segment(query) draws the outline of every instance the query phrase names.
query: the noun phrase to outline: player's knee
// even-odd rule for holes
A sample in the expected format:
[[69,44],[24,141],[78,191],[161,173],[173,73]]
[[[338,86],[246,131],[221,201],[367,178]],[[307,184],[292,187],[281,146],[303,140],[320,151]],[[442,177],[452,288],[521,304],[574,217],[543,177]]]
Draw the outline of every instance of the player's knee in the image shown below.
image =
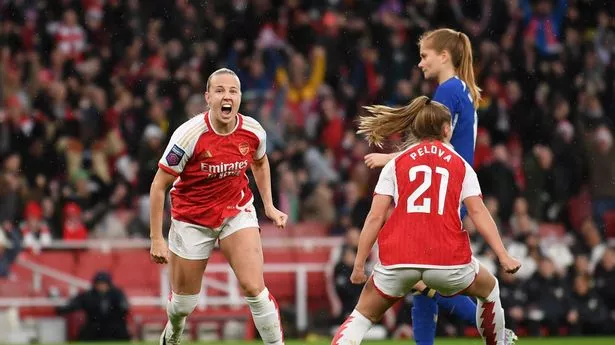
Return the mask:
[[499,296],[499,291],[497,279],[494,278],[492,282],[486,282],[476,287],[476,296],[484,301],[493,301],[495,297]]
[[466,290],[466,294],[480,298],[486,300],[496,291],[497,294],[499,294],[498,283],[497,278],[490,273],[485,269],[481,269],[481,271],[476,278],[472,283]]
[[488,294],[486,299],[491,302],[494,301],[499,298],[499,283],[497,278],[493,276],[492,277],[492,284],[489,284],[491,287]]
[[244,282],[240,282],[240,285],[243,292],[245,296],[250,297],[254,297],[259,295],[265,288],[264,284],[262,282],[252,281],[248,281]]
[[382,314],[380,315],[374,312],[374,310],[370,310],[366,308],[362,308],[359,306],[357,306],[356,311],[358,312],[371,322],[375,324],[376,323],[380,322],[384,315]]
[[170,312],[175,316],[184,317],[189,315],[196,307],[198,303],[198,295],[180,295],[173,293],[170,303],[171,305]]
[[375,315],[372,313],[366,312],[364,315],[366,319],[368,319],[371,323],[375,324],[380,322],[383,316],[384,315]]

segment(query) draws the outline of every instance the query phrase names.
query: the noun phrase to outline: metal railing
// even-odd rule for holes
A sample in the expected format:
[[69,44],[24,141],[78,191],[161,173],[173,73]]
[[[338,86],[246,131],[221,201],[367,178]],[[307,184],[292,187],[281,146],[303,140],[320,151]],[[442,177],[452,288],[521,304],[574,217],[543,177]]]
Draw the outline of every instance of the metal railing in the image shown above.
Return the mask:
[[[241,296],[237,280],[229,264],[209,264],[206,270],[200,297],[198,308],[203,309],[209,306],[222,306],[237,307],[245,305],[245,301]],[[295,273],[295,290],[296,326],[298,331],[306,331],[308,324],[308,273],[320,273],[325,274],[326,266],[322,263],[264,263],[264,273]],[[68,285],[70,295],[76,294],[78,290],[91,288],[90,282],[45,265],[20,257],[14,263],[32,272],[32,287],[35,292],[41,292],[43,275]],[[123,240],[95,241],[91,240],[70,243],[64,242],[54,242],[51,247],[57,249],[81,249],[86,248],[107,250],[149,248],[149,240]],[[326,247],[333,248],[341,244],[342,238],[284,238],[282,239],[263,239],[263,248],[297,247],[304,248]],[[59,297],[0,297],[0,307],[51,307],[65,304],[68,299]],[[129,303],[133,306],[165,306],[170,292],[167,266],[162,266],[160,272],[160,296],[129,296]],[[225,280],[218,280],[207,273],[226,273]],[[213,296],[207,295],[208,288],[223,292],[222,296]]]
[[[145,249],[150,247],[150,239],[89,239],[91,240],[72,241],[53,240],[50,245],[42,247],[45,249],[94,249],[106,252],[121,249]],[[261,238],[263,248],[294,248],[335,247],[342,243],[343,239],[340,237],[282,237],[278,238]]]

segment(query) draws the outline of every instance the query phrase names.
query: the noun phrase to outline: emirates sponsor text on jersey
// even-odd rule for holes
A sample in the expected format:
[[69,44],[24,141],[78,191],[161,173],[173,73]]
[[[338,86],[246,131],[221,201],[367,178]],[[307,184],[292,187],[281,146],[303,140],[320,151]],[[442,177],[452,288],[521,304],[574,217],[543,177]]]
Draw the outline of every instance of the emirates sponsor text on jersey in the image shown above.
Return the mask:
[[239,176],[242,170],[246,168],[249,164],[247,160],[243,160],[230,163],[209,164],[202,162],[200,163],[201,171],[208,173],[206,179],[224,178],[230,176]]

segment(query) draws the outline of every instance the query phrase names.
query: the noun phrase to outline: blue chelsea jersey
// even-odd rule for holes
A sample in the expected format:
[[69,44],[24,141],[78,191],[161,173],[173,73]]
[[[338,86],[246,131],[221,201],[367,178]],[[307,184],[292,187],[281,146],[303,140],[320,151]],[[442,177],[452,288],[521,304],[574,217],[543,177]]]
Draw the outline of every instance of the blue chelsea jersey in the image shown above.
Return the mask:
[[452,122],[453,134],[451,140],[451,144],[457,153],[459,154],[472,166],[474,162],[474,154],[477,131],[477,115],[469,89],[463,81],[455,76],[440,84],[434,93],[433,100],[443,104],[449,109],[452,117]]

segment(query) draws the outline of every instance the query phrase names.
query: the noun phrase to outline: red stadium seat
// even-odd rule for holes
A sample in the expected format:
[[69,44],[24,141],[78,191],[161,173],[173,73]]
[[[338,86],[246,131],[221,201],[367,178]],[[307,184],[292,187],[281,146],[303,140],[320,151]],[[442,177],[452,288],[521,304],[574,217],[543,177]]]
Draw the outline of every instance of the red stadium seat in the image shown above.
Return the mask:
[[280,305],[292,304],[296,303],[294,299],[296,288],[296,281],[295,274],[290,272],[266,272],[264,275],[265,284],[273,295],[274,295]]
[[208,260],[208,264],[227,264],[227,261],[222,252],[216,249],[211,254]]
[[312,272],[308,274],[308,296],[318,301],[322,300],[323,302],[327,302],[326,279],[324,272]]
[[76,265],[75,256],[72,251],[44,251],[38,254],[24,253],[24,258],[38,264],[52,268],[67,274],[73,274],[75,270]]
[[114,283],[125,290],[127,294],[135,296],[157,296],[160,292],[160,272],[161,266],[155,264],[151,262],[149,252],[145,250],[122,250],[114,253],[114,264],[111,273]]
[[615,211],[611,210],[604,213],[603,218],[605,226],[605,234],[607,238],[615,238]]
[[[220,250],[215,249],[211,254],[208,260],[208,267],[212,267],[212,265],[222,265],[225,269],[229,267],[228,262]],[[209,281],[214,280],[224,282],[228,282],[228,274],[226,271],[220,272],[214,272],[211,268],[208,270],[206,269],[205,279],[204,282],[207,283],[209,279]],[[207,290],[207,294],[210,296],[221,296],[226,295],[226,293],[217,289],[206,286]]]
[[541,238],[548,237],[561,237],[565,235],[566,231],[565,227],[561,224],[557,223],[542,223],[539,227],[539,235]]
[[292,263],[297,261],[297,255],[298,257],[297,249],[291,248],[267,248],[263,250],[264,259],[265,263]]
[[[38,254],[27,252],[22,254],[24,259],[68,275],[74,275],[76,270],[76,264],[74,252],[70,251],[44,251]],[[63,281],[51,277],[47,275],[41,275],[41,290],[37,292],[32,291],[32,280],[33,276],[31,270],[15,265],[14,272],[18,273],[20,278],[28,282],[30,289],[23,295],[42,296],[46,295],[50,287],[58,288],[61,295],[66,296],[70,293],[70,286]]]
[[273,223],[267,222],[260,222],[260,231],[261,237],[266,238],[281,238],[290,237],[291,235],[288,229],[280,229],[276,227]]
[[[292,248],[269,248],[264,251],[265,262],[269,264],[282,263],[292,263],[296,264],[303,263],[316,263],[324,265],[328,262],[331,251],[330,248],[316,248],[312,249]],[[281,305],[295,303],[296,285],[296,276],[294,272],[265,272],[265,282],[272,293]],[[308,274],[308,295],[310,308],[316,308],[328,303],[326,292],[325,280],[325,276],[324,272],[313,272]]]
[[303,248],[296,250],[296,262],[315,263],[325,263],[329,261],[331,253],[331,249],[327,248],[317,247],[318,248],[307,249]]
[[77,252],[77,267],[75,271],[75,275],[86,280],[91,280],[96,272],[101,271],[111,272],[113,265],[113,255],[109,253],[105,253],[94,250],[88,250],[84,251]]
[[327,226],[321,223],[317,222],[301,222],[303,223],[294,224],[289,227],[289,232],[295,237],[324,237],[328,236],[328,230]]
[[[294,273],[288,272],[265,272],[264,276],[266,285],[271,292],[276,298],[278,302],[282,305],[294,303],[295,283],[295,277]],[[296,249],[290,248],[266,248],[264,251],[264,259],[266,264],[278,264],[295,263],[297,260],[297,253]]]
[[591,217],[592,212],[591,209],[591,199],[589,193],[586,188],[583,188],[581,192],[576,196],[572,198],[568,202],[568,207],[569,219],[571,224],[575,231],[579,231],[582,223],[586,218]]
[[0,294],[3,298],[10,297],[27,297],[31,295],[32,291],[32,285],[30,281],[14,281],[7,279],[0,279]]

